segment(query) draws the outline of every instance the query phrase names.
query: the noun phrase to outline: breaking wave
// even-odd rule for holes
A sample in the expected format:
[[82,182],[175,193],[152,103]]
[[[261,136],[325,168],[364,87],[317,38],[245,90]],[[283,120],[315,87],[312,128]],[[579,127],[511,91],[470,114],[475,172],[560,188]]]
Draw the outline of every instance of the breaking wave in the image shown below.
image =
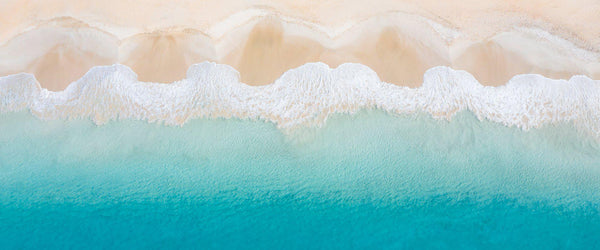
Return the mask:
[[194,118],[224,118],[259,119],[275,123],[279,128],[287,130],[302,126],[321,126],[331,113],[353,113],[359,110],[376,108],[395,114],[426,112],[439,119],[451,119],[453,115],[462,110],[470,110],[479,118],[525,129],[562,122],[570,122],[600,139],[600,82],[584,76],[575,76],[568,80],[552,80],[539,75],[527,74],[514,76],[507,84],[499,87],[482,86],[470,73],[446,67],[434,67],[425,72],[423,85],[418,88],[409,88],[382,82],[374,71],[365,65],[348,63],[333,69],[323,63],[309,63],[286,72],[272,84],[263,86],[250,86],[240,82],[239,72],[227,65],[206,62],[190,66],[185,79],[169,84],[138,82],[136,73],[126,66],[118,65],[94,67],[80,79],[72,83],[63,91],[55,92],[42,88],[33,75],[23,73],[0,78],[0,113],[28,110],[41,119],[91,118],[97,125],[119,119],[138,119],[174,125],[181,125]]

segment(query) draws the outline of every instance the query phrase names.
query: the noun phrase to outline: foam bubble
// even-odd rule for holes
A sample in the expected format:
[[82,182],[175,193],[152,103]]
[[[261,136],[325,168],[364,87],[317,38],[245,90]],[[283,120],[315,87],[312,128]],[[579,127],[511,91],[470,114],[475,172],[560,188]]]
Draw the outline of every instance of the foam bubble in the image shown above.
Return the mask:
[[185,79],[169,84],[143,82],[137,81],[137,76],[128,66],[118,65],[94,67],[83,77],[59,93],[42,89],[32,74],[18,74],[0,78],[0,112],[11,112],[26,109],[42,119],[89,118],[99,125],[116,119],[139,119],[171,125],[181,125],[193,118],[216,117],[266,120],[277,124],[279,128],[286,130],[302,126],[321,126],[331,113],[352,113],[362,109],[378,108],[396,114],[426,112],[439,119],[451,119],[453,115],[462,110],[470,110],[480,119],[486,119],[507,125],[527,129],[560,122],[571,122],[600,139],[600,82],[584,76],[575,76],[568,80],[555,80],[532,74],[516,75],[504,86],[496,87],[482,86],[469,72],[443,67],[434,67],[425,72],[423,86],[419,88],[402,87],[382,82],[374,71],[365,65],[348,63],[331,70],[325,63],[309,63],[286,72],[272,84],[263,86],[250,86],[240,82],[239,72],[227,65],[206,62],[190,66]]

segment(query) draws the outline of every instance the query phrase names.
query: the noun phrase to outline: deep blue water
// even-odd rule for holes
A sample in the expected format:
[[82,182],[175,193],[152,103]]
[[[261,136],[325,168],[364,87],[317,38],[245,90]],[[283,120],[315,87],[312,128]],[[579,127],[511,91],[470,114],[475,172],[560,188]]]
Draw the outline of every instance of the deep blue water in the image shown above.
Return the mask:
[[272,124],[259,121],[197,119],[179,128],[138,121],[121,121],[97,126],[86,120],[64,121],[41,121],[26,113],[0,114],[0,249],[93,248],[130,248],[329,249],[415,249],[523,249],[600,249],[600,147],[597,142],[565,124],[524,131],[477,119],[468,112],[458,114],[451,122],[435,120],[424,114],[394,116],[378,111],[364,111],[355,115],[336,115],[323,128],[309,128],[283,133]]

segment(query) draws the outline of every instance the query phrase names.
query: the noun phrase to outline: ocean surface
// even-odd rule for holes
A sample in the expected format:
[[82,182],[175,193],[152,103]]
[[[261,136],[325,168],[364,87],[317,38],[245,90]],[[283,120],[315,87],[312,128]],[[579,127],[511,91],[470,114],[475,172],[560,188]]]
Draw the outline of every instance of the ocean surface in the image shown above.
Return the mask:
[[180,126],[129,119],[113,120],[99,126],[87,118],[41,120],[26,111],[2,113],[0,119],[0,244],[5,249],[81,248],[86,249],[184,248],[221,249],[458,249],[600,249],[600,146],[597,139],[569,122],[559,122],[525,130],[478,118],[472,111],[460,111],[449,120],[434,119],[430,113],[397,114],[367,107],[353,114],[332,114],[321,127],[306,127],[284,132],[274,122],[252,119],[196,118]]

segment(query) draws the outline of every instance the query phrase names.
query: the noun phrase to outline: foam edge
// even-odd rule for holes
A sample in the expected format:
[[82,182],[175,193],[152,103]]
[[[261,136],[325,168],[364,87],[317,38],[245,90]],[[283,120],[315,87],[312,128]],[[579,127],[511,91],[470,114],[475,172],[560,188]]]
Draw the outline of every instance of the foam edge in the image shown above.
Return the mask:
[[540,75],[528,74],[514,76],[506,85],[495,87],[483,86],[468,72],[441,66],[429,69],[424,75],[424,82],[420,88],[409,88],[382,82],[373,70],[362,64],[345,63],[334,69],[323,63],[309,63],[286,72],[272,84],[263,86],[250,86],[240,82],[239,72],[227,65],[206,62],[190,66],[185,79],[168,84],[139,82],[135,73],[125,65],[95,66],[80,79],[72,83],[64,91],[54,92],[43,89],[33,75],[23,73],[0,78],[0,112],[14,112],[27,109],[39,119],[58,119],[89,118],[99,125],[117,119],[136,119],[164,123],[168,125],[182,125],[193,118],[232,118],[263,120],[275,123],[280,129],[287,130],[308,126],[321,126],[332,113],[353,113],[359,110],[375,108],[397,114],[427,112],[437,119],[451,119],[454,114],[463,110],[471,110],[480,120],[485,119],[506,125],[527,129],[569,121],[600,139],[600,82],[584,76],[575,76],[568,80],[553,80]]

